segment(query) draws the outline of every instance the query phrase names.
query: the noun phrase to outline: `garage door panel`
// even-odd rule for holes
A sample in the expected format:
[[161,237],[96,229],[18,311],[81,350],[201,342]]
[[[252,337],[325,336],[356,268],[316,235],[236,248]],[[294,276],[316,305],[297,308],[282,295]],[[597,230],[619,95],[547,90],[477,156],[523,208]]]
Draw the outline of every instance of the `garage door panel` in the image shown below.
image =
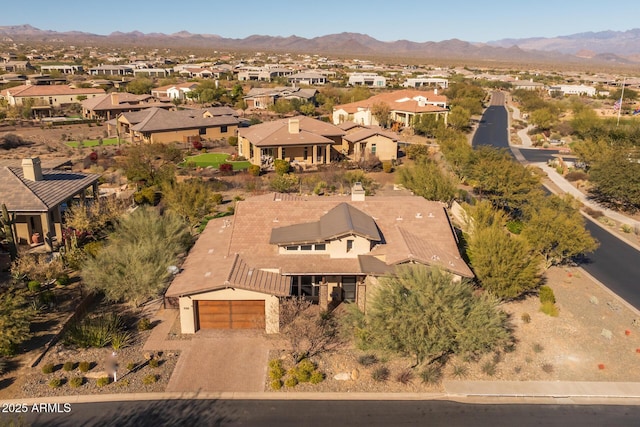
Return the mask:
[[204,301],[198,301],[198,323],[200,329],[252,329],[265,327],[265,303],[263,300],[239,301]]

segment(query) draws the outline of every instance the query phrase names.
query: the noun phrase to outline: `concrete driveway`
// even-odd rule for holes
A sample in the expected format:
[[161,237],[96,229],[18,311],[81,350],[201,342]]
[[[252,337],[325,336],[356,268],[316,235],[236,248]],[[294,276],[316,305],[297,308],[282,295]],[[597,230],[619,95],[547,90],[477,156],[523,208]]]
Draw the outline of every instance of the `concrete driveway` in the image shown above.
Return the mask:
[[201,330],[196,333],[189,346],[181,354],[167,387],[167,392],[195,392],[199,391],[216,392],[263,392],[267,370],[268,354],[273,342],[267,339],[262,332],[245,330],[224,331],[214,330]]

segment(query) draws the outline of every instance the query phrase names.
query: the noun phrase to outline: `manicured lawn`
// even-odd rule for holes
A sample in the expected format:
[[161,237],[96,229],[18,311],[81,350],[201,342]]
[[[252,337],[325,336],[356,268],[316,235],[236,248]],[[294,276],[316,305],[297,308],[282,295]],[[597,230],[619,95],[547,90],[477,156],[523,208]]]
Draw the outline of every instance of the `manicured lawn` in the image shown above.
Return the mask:
[[250,166],[250,162],[246,161],[229,161],[225,160],[231,155],[223,153],[206,153],[188,157],[186,159],[187,162],[194,162],[196,166],[203,167],[211,166],[214,168],[218,168],[220,164],[224,163],[228,163],[232,164],[234,170],[241,170],[246,169]]
[[[82,141],[82,147],[94,147],[99,145],[99,139],[95,139],[93,140],[86,140]],[[102,144],[106,146],[109,145],[118,145],[118,138],[104,138]],[[78,141],[65,142],[66,145],[73,148],[77,148],[79,143]],[[125,141],[121,141],[122,144]]]

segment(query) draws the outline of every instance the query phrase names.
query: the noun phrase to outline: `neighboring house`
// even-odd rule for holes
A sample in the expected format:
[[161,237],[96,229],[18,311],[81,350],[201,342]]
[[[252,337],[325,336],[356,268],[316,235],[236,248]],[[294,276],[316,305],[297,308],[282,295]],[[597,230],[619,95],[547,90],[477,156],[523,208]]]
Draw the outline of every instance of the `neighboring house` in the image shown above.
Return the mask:
[[447,121],[448,112],[446,96],[438,94],[437,89],[431,91],[411,90],[407,89],[377,95],[361,101],[334,106],[332,117],[334,125],[348,121],[352,121],[363,126],[380,125],[373,114],[373,106],[377,104],[384,104],[388,106],[390,111],[390,120],[406,127],[411,127],[416,116],[428,114],[435,114],[438,119],[442,118]]
[[322,74],[308,71],[294,74],[288,77],[289,84],[310,85],[323,85],[327,83],[327,76]]
[[34,105],[42,106],[57,107],[68,104],[78,103],[85,99],[90,99],[105,94],[104,90],[96,88],[74,88],[68,85],[29,85],[27,84],[6,89],[0,92],[0,99],[5,99],[12,106],[19,106],[24,104],[25,100],[30,99],[34,101]]
[[[65,207],[76,197],[84,199],[86,190],[92,188],[94,195],[98,194],[97,188],[100,176],[96,174],[87,174],[51,168],[43,168],[39,157],[23,159],[19,167],[16,161],[0,161],[0,203],[5,203],[10,214],[15,214],[14,232],[18,243],[24,245],[35,245],[44,243],[45,247],[49,250],[62,243],[62,215]],[[56,167],[68,160],[52,165]]]
[[10,60],[2,63],[0,60],[0,71],[8,72],[12,73],[21,72],[27,71],[33,69],[33,67],[29,61],[20,61]]
[[348,122],[338,126],[348,133],[342,138],[347,144],[347,154],[352,160],[357,161],[368,158],[370,156],[376,156],[382,161],[395,161],[398,157],[398,139],[395,133],[381,128],[377,126],[361,126]]
[[337,126],[316,119],[304,116],[298,116],[293,118],[267,122],[239,129],[238,134],[238,146],[239,154],[245,157],[253,164],[266,168],[271,168],[275,159],[283,159],[306,166],[330,163],[331,159],[339,155],[342,149],[342,138],[346,133]]
[[355,86],[367,86],[379,88],[382,88],[386,86],[386,78],[375,73],[349,73],[348,85]]
[[202,109],[169,111],[155,107],[137,112],[123,113],[119,115],[116,122],[118,136],[133,142],[158,143],[181,142],[188,142],[191,138],[214,139],[228,138],[235,135],[238,128],[239,122],[236,112],[228,107],[215,107]]
[[105,120],[110,120],[117,117],[120,113],[127,112],[138,111],[154,107],[167,109],[171,109],[175,106],[167,100],[162,101],[155,98],[154,96],[145,94],[139,95],[123,92],[113,92],[101,96],[86,100],[82,102],[83,117],[90,119]]
[[548,92],[550,96],[554,93],[560,93],[563,95],[575,95],[584,96],[584,95],[592,97],[596,95],[596,90],[594,87],[583,85],[558,85],[554,86],[550,86]]
[[415,78],[409,78],[401,85],[404,87],[410,87],[414,88],[425,87],[439,87],[443,89],[448,89],[448,79],[443,78],[419,76]]
[[220,76],[224,71],[218,69],[214,69],[205,67],[185,67],[180,69],[179,74],[184,77],[193,78],[220,78]]
[[237,77],[238,81],[270,81],[275,78],[280,77],[287,77],[295,73],[291,69],[279,67],[246,67],[243,69],[239,70]]
[[44,65],[40,65],[40,69],[41,73],[47,73],[56,72],[67,75],[68,74],[83,74],[84,70],[82,65],[68,64],[70,65],[46,65],[42,64]]
[[305,102],[315,103],[315,97],[318,93],[317,89],[293,87],[277,87],[273,88],[252,88],[243,99],[247,104],[247,108],[262,109],[267,109],[280,99],[291,100],[296,99]]
[[96,67],[89,69],[89,75],[113,75],[120,76],[129,75],[133,75],[134,71],[134,68],[130,66],[120,65],[103,65]]
[[161,68],[141,68],[139,69],[134,69],[133,72],[134,76],[143,76],[160,78],[164,78],[168,77],[171,73],[171,69]]
[[201,329],[265,329],[269,334],[279,331],[279,299],[294,296],[307,298],[324,308],[344,302],[357,304],[361,310],[367,311],[370,292],[377,286],[378,277],[392,273],[396,266],[413,263],[439,267],[451,273],[455,279],[474,276],[462,258],[444,204],[415,196],[366,197],[361,187],[354,187],[351,198],[343,196],[321,197],[303,197],[273,193],[237,202],[234,216],[211,220],[188,255],[179,274],[174,278],[165,295],[167,304],[179,307],[181,333],[194,333]]
[[156,88],[151,90],[151,95],[159,99],[167,99],[172,100],[176,99],[180,100],[184,100],[187,98],[186,94],[198,87],[198,83],[194,82],[187,82],[183,83],[168,85]]
[[532,80],[516,80],[511,82],[510,82],[514,91],[519,89],[532,91],[537,90],[543,90],[545,87],[544,83],[536,82]]

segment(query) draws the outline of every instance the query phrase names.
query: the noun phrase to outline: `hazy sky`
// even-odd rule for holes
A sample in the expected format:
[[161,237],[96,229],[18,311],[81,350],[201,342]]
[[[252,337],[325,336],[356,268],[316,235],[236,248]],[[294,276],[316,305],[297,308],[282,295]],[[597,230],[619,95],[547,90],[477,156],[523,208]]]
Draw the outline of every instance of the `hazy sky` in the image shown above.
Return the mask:
[[26,2],[10,1],[3,2],[0,26],[29,24],[40,29],[62,31],[78,30],[98,34],[108,34],[115,31],[131,31],[172,33],[184,30],[194,33],[213,34],[233,38],[242,38],[255,34],[279,36],[295,35],[308,38],[343,32],[365,33],[384,42],[403,39],[419,42],[446,40],[456,38],[466,41],[485,42],[504,38],[549,37],[592,31],[614,30],[623,31],[640,27],[639,15],[640,7],[637,1],[619,0],[610,3],[569,0],[508,1],[474,0],[443,1],[419,0],[353,0],[349,1],[325,0],[320,1],[258,0],[231,1],[209,0],[174,1],[122,0],[85,1],[69,0],[56,2],[36,0]]

